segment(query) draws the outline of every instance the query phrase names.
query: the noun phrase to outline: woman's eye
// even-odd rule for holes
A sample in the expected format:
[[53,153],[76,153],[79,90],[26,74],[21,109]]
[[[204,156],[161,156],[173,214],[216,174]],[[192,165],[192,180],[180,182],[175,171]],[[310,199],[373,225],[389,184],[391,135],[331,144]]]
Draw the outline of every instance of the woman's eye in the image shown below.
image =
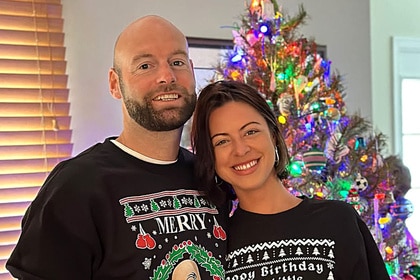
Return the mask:
[[218,140],[220,141],[216,141],[214,144],[214,146],[219,146],[224,144],[227,143],[227,140]]
[[246,135],[253,135],[257,133],[259,131],[255,130],[250,130],[246,132]]

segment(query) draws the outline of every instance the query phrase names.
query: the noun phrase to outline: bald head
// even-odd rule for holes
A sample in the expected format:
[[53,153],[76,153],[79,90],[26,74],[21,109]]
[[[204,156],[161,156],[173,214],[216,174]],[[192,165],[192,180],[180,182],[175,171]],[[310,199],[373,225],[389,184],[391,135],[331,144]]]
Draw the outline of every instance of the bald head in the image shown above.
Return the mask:
[[184,34],[174,25],[169,21],[157,15],[149,15],[140,18],[128,25],[121,33],[117,39],[114,49],[114,68],[118,69],[123,59],[123,56],[131,49],[144,45],[146,46],[149,42],[161,42],[165,45],[165,41],[179,42],[182,46],[183,51],[187,52],[187,41]]

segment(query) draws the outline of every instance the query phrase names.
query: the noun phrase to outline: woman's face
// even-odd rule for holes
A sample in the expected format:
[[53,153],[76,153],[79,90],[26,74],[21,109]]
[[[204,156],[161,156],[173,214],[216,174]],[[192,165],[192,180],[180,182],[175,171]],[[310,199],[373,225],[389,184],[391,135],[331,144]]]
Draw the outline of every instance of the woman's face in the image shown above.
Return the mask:
[[239,102],[231,101],[216,109],[210,114],[209,123],[210,135],[215,157],[215,169],[218,175],[225,181],[232,185],[239,198],[243,192],[261,191],[270,185],[269,183],[277,178],[274,168],[275,154],[275,148],[274,139],[265,120],[260,113],[251,106],[243,102]]

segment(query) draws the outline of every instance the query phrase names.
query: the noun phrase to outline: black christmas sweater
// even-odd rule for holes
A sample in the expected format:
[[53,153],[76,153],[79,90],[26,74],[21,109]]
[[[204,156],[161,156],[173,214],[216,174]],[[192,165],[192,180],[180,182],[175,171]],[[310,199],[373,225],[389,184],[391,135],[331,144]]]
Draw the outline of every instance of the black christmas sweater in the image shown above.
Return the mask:
[[266,215],[251,213],[238,208],[234,213],[229,222],[228,251],[226,275],[226,280],[241,279],[300,280],[389,280],[385,265],[370,231],[352,206],[342,201],[320,200],[305,199],[297,206],[282,213]]
[[26,212],[22,222],[22,232],[16,247],[7,263],[7,269],[18,279],[70,279],[74,280],[95,279],[134,279],[138,280],[153,279],[224,279],[223,267],[226,254],[226,227],[227,213],[211,204],[193,183],[193,155],[181,147],[176,163],[162,165],[145,162],[125,152],[113,144],[109,138],[73,158],[58,164],[48,177],[37,196]]

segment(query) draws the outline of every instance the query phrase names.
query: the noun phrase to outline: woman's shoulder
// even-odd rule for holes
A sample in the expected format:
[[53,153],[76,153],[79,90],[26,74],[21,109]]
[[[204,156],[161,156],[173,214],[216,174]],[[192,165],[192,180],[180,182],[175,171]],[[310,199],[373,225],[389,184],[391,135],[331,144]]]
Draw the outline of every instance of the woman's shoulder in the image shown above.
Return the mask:
[[307,205],[307,207],[314,211],[316,210],[321,211],[326,211],[330,212],[331,211],[336,212],[353,214],[357,212],[356,211],[353,207],[353,206],[346,202],[341,200],[331,199],[323,199],[309,198],[305,198],[304,201]]

